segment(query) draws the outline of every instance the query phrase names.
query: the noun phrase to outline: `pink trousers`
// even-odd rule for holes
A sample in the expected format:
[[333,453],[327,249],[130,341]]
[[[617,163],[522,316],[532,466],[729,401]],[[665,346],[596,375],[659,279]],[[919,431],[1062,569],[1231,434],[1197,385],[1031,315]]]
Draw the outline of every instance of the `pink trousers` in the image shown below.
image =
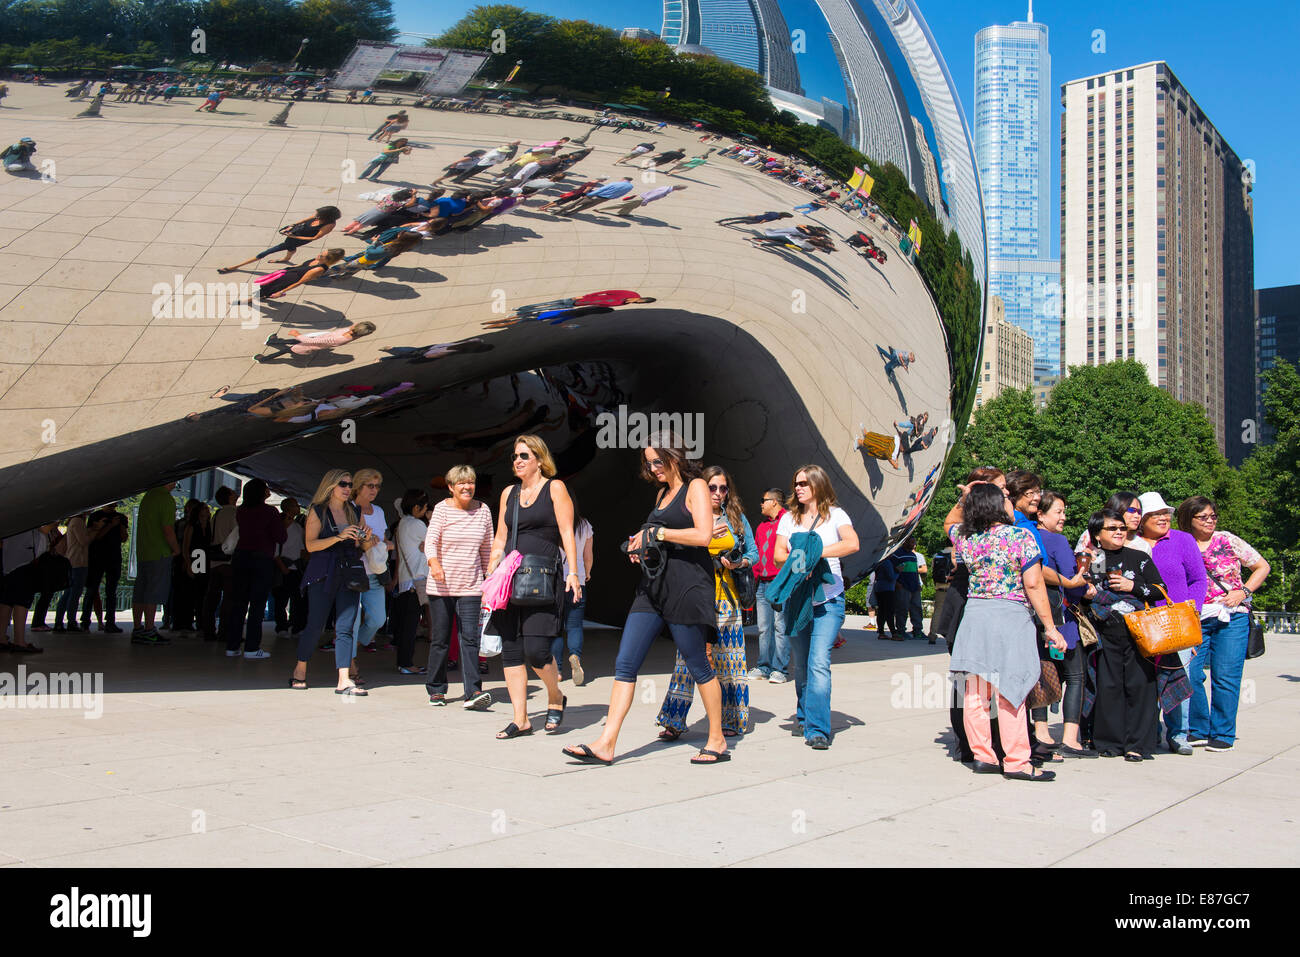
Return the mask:
[[992,747],[991,728],[988,707],[990,695],[996,695],[1000,737],[1005,757],[1002,768],[1006,774],[1030,770],[1031,750],[1024,703],[1016,708],[988,682],[976,675],[967,675],[964,701],[964,723],[970,748],[976,760],[996,765],[997,757]]

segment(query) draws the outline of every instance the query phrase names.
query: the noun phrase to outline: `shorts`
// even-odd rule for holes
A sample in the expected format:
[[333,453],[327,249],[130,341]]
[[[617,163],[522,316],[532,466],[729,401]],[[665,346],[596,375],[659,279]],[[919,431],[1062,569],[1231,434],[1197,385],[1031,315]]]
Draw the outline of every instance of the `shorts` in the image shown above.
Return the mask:
[[38,586],[35,562],[30,562],[15,569],[0,580],[0,604],[12,607],[30,608]]
[[136,605],[155,605],[165,603],[169,596],[173,563],[172,558],[168,556],[163,558],[139,562],[133,592],[132,603]]

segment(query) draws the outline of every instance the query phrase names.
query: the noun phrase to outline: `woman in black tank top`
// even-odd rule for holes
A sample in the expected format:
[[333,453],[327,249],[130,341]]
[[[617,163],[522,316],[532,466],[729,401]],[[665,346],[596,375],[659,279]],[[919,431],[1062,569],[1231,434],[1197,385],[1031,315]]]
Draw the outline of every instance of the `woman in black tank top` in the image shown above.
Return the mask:
[[514,720],[496,736],[502,740],[532,733],[533,727],[527,712],[527,661],[546,686],[548,697],[546,732],[554,732],[561,724],[567,700],[560,692],[558,670],[550,652],[551,641],[560,631],[560,608],[566,587],[576,602],[581,596],[581,584],[575,571],[561,582],[561,548],[570,568],[577,569],[572,502],[563,482],[552,478],[557,468],[542,438],[531,434],[517,437],[512,460],[514,473],[520,482],[503,491],[488,572],[494,571],[508,550],[514,549],[530,559],[531,564],[554,563],[554,601],[545,605],[510,605],[492,614],[492,623],[501,637],[503,671],[514,713]]
[[638,673],[654,640],[666,625],[695,682],[708,717],[709,731],[705,747],[690,761],[699,765],[731,760],[721,726],[721,690],[710,664],[706,648],[716,624],[713,567],[707,547],[713,536],[714,514],[707,486],[699,476],[699,464],[686,458],[683,440],[670,433],[650,439],[661,444],[645,448],[641,476],[661,486],[655,505],[642,529],[629,538],[627,549],[630,559],[642,567],[642,576],[621,637],[610,704],[604,728],[596,742],[564,748],[566,756],[585,763],[612,764],[620,728],[631,707]]
[[337,207],[327,206],[317,209],[314,216],[281,228],[280,235],[286,237],[283,241],[234,266],[218,269],[219,273],[225,274],[258,261],[276,252],[285,252],[284,258],[270,261],[278,263],[289,263],[295,250],[327,235],[332,232],[341,214]]

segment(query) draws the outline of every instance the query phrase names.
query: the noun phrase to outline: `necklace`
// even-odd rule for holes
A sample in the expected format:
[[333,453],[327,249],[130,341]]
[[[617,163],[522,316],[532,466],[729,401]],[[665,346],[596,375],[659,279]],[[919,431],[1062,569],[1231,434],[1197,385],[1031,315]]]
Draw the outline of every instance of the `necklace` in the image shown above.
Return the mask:
[[535,502],[540,490],[545,484],[545,478],[541,482],[531,488],[525,488],[521,482],[520,491],[521,507],[528,508]]

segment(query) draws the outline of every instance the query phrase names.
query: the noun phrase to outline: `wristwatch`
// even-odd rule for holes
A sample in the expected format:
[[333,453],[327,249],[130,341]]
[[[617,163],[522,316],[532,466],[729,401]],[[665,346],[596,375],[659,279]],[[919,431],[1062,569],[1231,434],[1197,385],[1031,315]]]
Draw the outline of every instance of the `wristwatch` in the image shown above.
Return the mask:
[[663,526],[659,526],[656,531],[656,540],[660,542],[664,541],[665,528]]

